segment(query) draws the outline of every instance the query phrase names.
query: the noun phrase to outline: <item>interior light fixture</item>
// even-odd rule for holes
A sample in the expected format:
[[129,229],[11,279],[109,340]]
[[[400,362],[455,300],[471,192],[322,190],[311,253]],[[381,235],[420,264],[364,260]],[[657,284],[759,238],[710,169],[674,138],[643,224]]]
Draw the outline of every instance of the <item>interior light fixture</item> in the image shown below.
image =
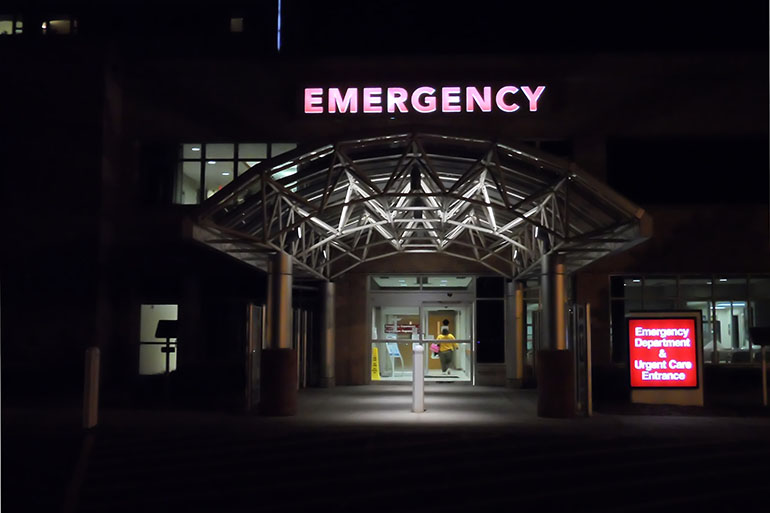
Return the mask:
[[302,231],[301,226],[298,226],[297,228],[298,238],[301,239],[302,237]]
[[193,151],[197,152],[201,150],[201,148],[199,147],[193,147],[192,146],[191,151]]
[[211,160],[211,161],[206,162],[210,165],[216,164],[216,161]]
[[222,175],[225,176],[229,176],[230,174],[230,172],[222,172]]
[[728,280],[725,278],[720,278],[719,281],[721,282],[725,282]]
[[635,283],[639,283],[642,281],[639,279],[633,279],[632,281]]

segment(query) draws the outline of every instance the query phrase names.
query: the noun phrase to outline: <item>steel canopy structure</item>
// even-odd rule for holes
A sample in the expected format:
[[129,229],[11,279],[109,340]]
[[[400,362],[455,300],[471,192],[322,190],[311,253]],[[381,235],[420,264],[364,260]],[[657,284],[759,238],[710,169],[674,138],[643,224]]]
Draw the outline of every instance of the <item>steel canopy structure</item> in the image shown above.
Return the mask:
[[524,146],[516,146],[490,140],[417,132],[347,140],[297,149],[253,166],[207,200],[196,210],[193,238],[265,270],[269,253],[283,251],[292,256],[295,272],[330,281],[363,263],[399,254],[441,253],[480,264],[499,275],[524,278],[538,273],[541,256],[551,251],[563,253],[566,270],[571,272],[607,254],[630,247],[651,235],[651,221],[645,211],[571,163]]

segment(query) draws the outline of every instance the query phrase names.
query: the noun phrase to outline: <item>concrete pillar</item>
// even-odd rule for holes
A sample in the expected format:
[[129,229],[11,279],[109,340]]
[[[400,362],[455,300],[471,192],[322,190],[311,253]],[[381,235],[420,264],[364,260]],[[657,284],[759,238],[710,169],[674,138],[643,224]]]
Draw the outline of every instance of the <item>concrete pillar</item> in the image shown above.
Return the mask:
[[526,320],[524,310],[523,292],[524,286],[522,282],[514,281],[507,284],[505,300],[505,351],[506,373],[506,386],[510,388],[521,388],[523,384],[525,325]]
[[289,349],[293,348],[292,337],[292,324],[293,320],[292,303],[292,263],[291,256],[284,252],[279,252],[271,256],[269,264],[268,291],[268,324],[267,349]]
[[543,256],[541,272],[541,304],[542,312],[541,323],[542,329],[539,350],[566,350],[566,283],[563,256],[551,252]]
[[540,345],[538,349],[536,361],[536,373],[538,388],[538,415],[544,417],[571,417],[575,415],[575,386],[573,357],[566,347],[566,289],[565,270],[562,255],[550,253],[543,256],[541,278],[541,305],[542,309]]
[[321,296],[322,306],[320,353],[320,375],[319,386],[323,388],[335,387],[335,283],[328,281],[322,284]]
[[292,415],[296,414],[297,394],[297,349],[292,347],[292,259],[286,252],[278,252],[270,258],[268,285],[268,335],[266,347],[263,351],[261,362],[261,387],[259,412],[263,415]]

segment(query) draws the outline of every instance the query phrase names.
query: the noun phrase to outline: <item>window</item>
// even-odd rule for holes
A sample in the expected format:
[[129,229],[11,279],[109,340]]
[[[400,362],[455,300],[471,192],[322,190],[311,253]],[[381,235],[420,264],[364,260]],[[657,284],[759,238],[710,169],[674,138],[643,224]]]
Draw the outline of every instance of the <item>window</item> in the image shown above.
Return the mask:
[[[215,194],[238,176],[264,160],[297,148],[295,143],[186,143],[180,145],[177,172],[173,202],[177,204],[197,204]],[[296,174],[297,170],[296,165],[273,174],[274,179],[279,180]],[[283,184],[290,187],[295,182]]]
[[64,16],[61,16],[52,18],[42,22],[41,27],[42,33],[45,35],[66,35],[77,34],[78,26],[77,20],[73,18]]
[[714,364],[745,364],[758,362],[759,347],[749,343],[748,328],[753,326],[770,325],[770,279],[766,276],[743,276],[714,275],[710,276],[616,276],[610,277],[611,303],[611,333],[613,362],[625,363],[626,351],[626,335],[624,329],[625,314],[632,311],[675,310],[679,309],[700,310],[702,314],[704,362]]
[[230,19],[230,32],[235,33],[239,33],[243,32],[243,17],[234,17]]
[[0,36],[4,35],[23,34],[23,22],[21,16],[5,15],[0,15]]
[[[176,337],[165,338],[157,335],[164,335],[163,331],[167,329],[163,321],[176,323],[178,315],[178,305],[174,304],[141,304],[140,321],[139,366],[139,375],[163,374],[173,372],[176,368],[176,351],[177,341]],[[164,333],[168,335],[172,333]]]

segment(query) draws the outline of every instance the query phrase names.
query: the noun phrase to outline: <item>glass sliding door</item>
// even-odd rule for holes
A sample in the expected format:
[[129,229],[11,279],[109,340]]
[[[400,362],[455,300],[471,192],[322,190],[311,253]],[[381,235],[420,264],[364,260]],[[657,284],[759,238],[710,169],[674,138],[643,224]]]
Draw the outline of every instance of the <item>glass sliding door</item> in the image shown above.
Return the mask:
[[[427,381],[472,382],[475,359],[474,345],[472,341],[473,313],[472,303],[443,303],[423,303],[422,308],[423,340],[425,344],[426,353],[425,376]],[[444,328],[453,336],[454,340],[438,338]],[[438,345],[439,352],[430,349]]]

